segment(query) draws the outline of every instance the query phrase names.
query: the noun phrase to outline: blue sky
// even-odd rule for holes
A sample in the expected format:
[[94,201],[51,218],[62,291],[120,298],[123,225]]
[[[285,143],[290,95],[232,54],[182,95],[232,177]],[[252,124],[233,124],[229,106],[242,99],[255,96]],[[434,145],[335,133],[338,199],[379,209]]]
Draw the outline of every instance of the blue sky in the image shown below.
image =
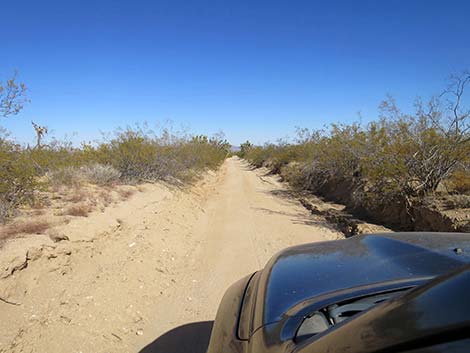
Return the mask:
[[30,89],[31,103],[19,115],[0,121],[19,141],[27,142],[33,139],[31,120],[47,126],[60,138],[67,133],[74,141],[97,139],[102,131],[146,121],[151,125],[171,120],[176,128],[183,126],[196,133],[211,133],[222,129],[231,143],[236,144],[248,139],[257,143],[293,135],[296,126],[318,128],[333,121],[352,122],[360,110],[366,122],[377,115],[377,106],[387,93],[394,95],[402,106],[409,109],[416,95],[428,96],[441,90],[449,74],[470,68],[470,1],[275,1],[189,1],[170,0],[124,1],[56,1],[16,0],[1,3],[2,42],[0,49],[0,78],[4,79],[16,69]]

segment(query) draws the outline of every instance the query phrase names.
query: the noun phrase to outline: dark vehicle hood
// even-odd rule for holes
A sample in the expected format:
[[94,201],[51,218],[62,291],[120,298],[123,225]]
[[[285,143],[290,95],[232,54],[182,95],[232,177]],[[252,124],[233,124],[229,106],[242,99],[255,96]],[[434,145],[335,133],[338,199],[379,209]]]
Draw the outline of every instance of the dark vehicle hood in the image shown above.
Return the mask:
[[458,270],[437,278],[400,296],[382,303],[356,316],[354,320],[345,321],[333,330],[316,336],[295,348],[295,352],[302,353],[327,352],[334,353],[401,352],[405,351],[410,352],[468,352],[470,321],[470,306],[468,302],[468,294],[470,290],[470,265],[462,267]]
[[392,233],[355,236],[345,240],[307,244],[286,249],[273,257],[263,270],[255,275],[247,290],[243,311],[249,311],[251,318],[250,328],[244,331],[250,335],[259,328],[292,317],[305,315],[306,308],[330,296],[340,296],[347,292],[364,290],[376,286],[383,288],[390,286],[420,284],[440,275],[447,273],[464,265],[470,263],[470,237],[464,234],[450,233]]

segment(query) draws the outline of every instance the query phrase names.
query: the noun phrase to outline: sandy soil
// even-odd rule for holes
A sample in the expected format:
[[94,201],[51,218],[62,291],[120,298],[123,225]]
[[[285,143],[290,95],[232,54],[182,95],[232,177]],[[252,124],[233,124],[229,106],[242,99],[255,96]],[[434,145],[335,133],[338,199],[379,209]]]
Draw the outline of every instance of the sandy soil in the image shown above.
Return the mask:
[[320,216],[313,216],[296,200],[290,198],[285,186],[272,176],[265,176],[261,170],[254,171],[240,159],[228,159],[217,173],[211,173],[191,189],[183,191],[160,185],[147,185],[144,192],[138,193],[126,201],[108,208],[103,213],[92,213],[88,218],[76,218],[68,224],[57,227],[56,231],[67,235],[70,240],[54,243],[46,237],[33,236],[8,242],[0,252],[0,323],[0,352],[203,352],[220,299],[228,286],[240,278],[261,268],[275,252],[295,244],[343,238],[341,234],[332,227]]

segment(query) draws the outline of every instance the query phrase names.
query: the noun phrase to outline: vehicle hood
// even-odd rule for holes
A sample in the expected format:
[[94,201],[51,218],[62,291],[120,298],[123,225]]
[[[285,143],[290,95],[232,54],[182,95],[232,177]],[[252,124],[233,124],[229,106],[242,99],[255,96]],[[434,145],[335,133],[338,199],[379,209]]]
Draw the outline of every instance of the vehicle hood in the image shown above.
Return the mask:
[[245,301],[252,309],[252,332],[262,326],[280,321],[287,316],[296,315],[305,302],[312,302],[329,294],[380,283],[405,282],[415,280],[426,281],[470,263],[470,235],[454,233],[391,233],[383,234],[360,235],[343,240],[308,244],[289,248],[275,255],[257,276],[251,285],[256,286],[256,290],[248,290],[249,297]]

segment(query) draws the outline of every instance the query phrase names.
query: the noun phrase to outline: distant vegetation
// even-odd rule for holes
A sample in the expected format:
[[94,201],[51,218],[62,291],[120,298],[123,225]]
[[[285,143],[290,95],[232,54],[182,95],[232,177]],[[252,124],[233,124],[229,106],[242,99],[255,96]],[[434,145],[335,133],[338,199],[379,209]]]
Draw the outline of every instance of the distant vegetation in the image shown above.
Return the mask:
[[[217,167],[225,158],[229,152],[230,146],[221,135],[213,137],[173,134],[167,129],[158,134],[146,129],[137,127],[117,130],[112,137],[95,144],[84,143],[79,147],[75,147],[71,143],[54,140],[49,143],[44,143],[47,128],[33,124],[37,140],[36,146],[32,148],[18,144],[4,131],[0,131],[0,221],[5,221],[19,206],[34,202],[38,190],[45,190],[51,186],[66,185],[74,185],[84,182],[101,185],[108,185],[114,183],[135,183],[162,180],[172,183],[180,184],[190,180],[200,171]],[[19,113],[27,101],[25,97],[27,89],[25,85],[17,83],[15,77],[0,85],[0,117],[7,118]]]
[[[440,95],[425,102],[417,100],[413,114],[403,113],[397,106],[393,98],[389,98],[380,105],[380,115],[378,119],[367,124],[334,124],[322,130],[299,129],[296,142],[269,143],[262,146],[254,146],[249,142],[242,144],[239,156],[248,160],[257,167],[265,166],[275,173],[279,173],[286,180],[299,189],[327,195],[345,202],[351,207],[379,218],[395,212],[395,223],[402,223],[399,217],[413,219],[412,208],[428,197],[437,193],[456,194],[470,194],[470,110],[465,105],[465,89],[470,82],[470,73],[452,77],[448,88]],[[470,197],[459,198],[467,205]]]

